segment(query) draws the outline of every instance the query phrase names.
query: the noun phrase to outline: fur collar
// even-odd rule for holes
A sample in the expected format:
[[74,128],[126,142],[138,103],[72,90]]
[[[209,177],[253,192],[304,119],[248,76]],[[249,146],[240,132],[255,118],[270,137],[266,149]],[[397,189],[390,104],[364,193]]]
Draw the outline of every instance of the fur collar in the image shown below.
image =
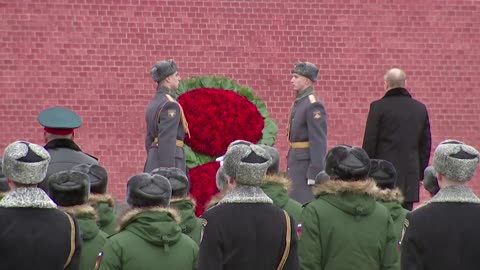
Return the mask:
[[55,139],[50,141],[43,147],[48,150],[51,149],[62,148],[66,148],[77,151],[81,151],[80,147],[72,140],[70,139]]
[[148,208],[134,208],[126,212],[120,219],[118,226],[117,231],[119,231],[123,230],[128,223],[139,214],[143,212],[163,212],[171,214],[174,220],[179,225],[181,221],[181,217],[177,210],[169,208],[157,207],[150,207]]
[[353,181],[329,180],[323,183],[317,185],[313,188],[313,192],[315,195],[326,194],[337,194],[341,193],[348,192],[359,194],[365,194],[375,196],[378,188],[374,180],[370,179],[365,180]]
[[238,185],[226,193],[225,197],[218,204],[227,203],[268,203],[273,204],[273,202],[263,191],[260,187],[256,186]]
[[30,187],[18,187],[11,191],[4,197],[0,201],[0,207],[11,208],[19,207],[28,208],[57,208],[57,206],[42,189],[41,189],[34,186]]
[[115,201],[112,195],[105,193],[106,194],[95,193],[91,193],[89,196],[89,203],[91,204],[95,204],[99,202],[106,202],[112,207],[114,207],[115,203]]
[[268,184],[277,184],[281,186],[288,192],[292,191],[291,190],[292,185],[290,180],[286,178],[279,174],[274,174],[276,175],[268,175],[264,178],[263,185]]
[[480,203],[480,200],[474,193],[470,188],[464,185],[457,185],[455,186],[450,186],[441,188],[439,192],[427,202],[424,205],[437,202],[449,202],[472,203]]
[[194,209],[196,206],[196,200],[193,198],[189,196],[186,197],[182,198],[174,198],[172,197],[171,201],[170,199],[170,204],[177,202],[181,202],[188,201],[192,203]]
[[380,200],[385,202],[389,202],[393,201],[398,202],[403,202],[404,198],[401,191],[397,188],[393,189],[383,189],[377,188],[377,191],[374,196],[377,200]]
[[96,213],[94,208],[87,204],[83,204],[85,205],[78,205],[67,207],[59,206],[59,208],[68,213],[71,214],[76,217],[82,216],[86,216],[96,218]]

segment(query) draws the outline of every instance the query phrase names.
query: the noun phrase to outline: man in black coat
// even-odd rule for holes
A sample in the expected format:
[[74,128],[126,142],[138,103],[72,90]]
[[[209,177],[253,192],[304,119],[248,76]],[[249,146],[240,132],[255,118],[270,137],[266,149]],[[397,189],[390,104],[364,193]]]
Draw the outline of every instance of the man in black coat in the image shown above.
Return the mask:
[[163,60],[154,64],[151,70],[152,79],[157,83],[157,88],[154,96],[147,107],[145,116],[146,124],[145,146],[147,153],[147,157],[143,171],[149,173],[153,170],[160,167],[175,167],[180,169],[186,174],[186,166],[183,146],[185,134],[189,135],[188,126],[181,106],[176,100],[177,97],[175,91],[178,87],[180,80],[176,63],[172,60]]
[[472,177],[478,165],[480,155],[476,149],[459,141],[448,140],[441,143],[434,152],[433,166],[437,174],[437,179],[441,188],[437,194],[423,206],[408,214],[405,222],[401,244],[401,268],[405,270],[427,269],[444,270],[456,269],[469,270],[480,269],[480,251],[478,245],[480,222],[480,200],[466,184]]
[[423,173],[428,164],[430,155],[431,145],[431,138],[429,118],[426,106],[422,103],[412,98],[409,92],[405,89],[406,75],[401,69],[393,68],[388,71],[384,77],[386,93],[384,97],[371,103],[366,125],[363,143],[363,147],[371,159],[381,159],[389,161],[394,165],[398,174],[397,181],[397,185],[402,192],[405,199],[403,205],[407,210],[412,210],[414,202],[419,202],[419,183],[423,177]]
[[15,188],[0,200],[0,269],[28,270],[32,269],[43,270],[59,270],[63,269],[72,270],[79,269],[81,239],[77,223],[74,217],[57,209],[55,204],[42,189],[37,188],[37,184],[42,181],[45,177],[50,159],[48,152],[41,146],[27,142],[18,141],[11,144],[5,149],[3,159],[3,172]]
[[46,177],[38,186],[48,193],[48,177],[55,173],[72,169],[75,166],[81,164],[98,164],[98,159],[95,157],[82,151],[78,145],[74,141],[75,135],[74,130],[80,127],[82,123],[80,116],[75,112],[67,108],[66,107],[55,107],[50,107],[41,111],[38,117],[38,121],[44,128],[44,139],[46,144],[44,147],[49,153],[51,157]]
[[204,233],[201,241],[198,265],[198,270],[209,270],[280,269],[289,270],[298,269],[297,238],[294,221],[286,212],[274,205],[272,200],[263,192],[260,186],[268,168],[271,163],[271,158],[261,146],[240,144],[228,148],[223,164],[229,183],[233,187],[216,205],[203,214]]

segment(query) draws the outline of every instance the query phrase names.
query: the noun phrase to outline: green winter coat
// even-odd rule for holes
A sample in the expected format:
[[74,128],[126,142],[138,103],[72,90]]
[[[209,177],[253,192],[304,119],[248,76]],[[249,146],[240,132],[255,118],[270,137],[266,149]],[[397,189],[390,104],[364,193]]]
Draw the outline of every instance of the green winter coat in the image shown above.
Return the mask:
[[406,216],[409,211],[402,207],[403,197],[401,191],[397,188],[392,190],[390,189],[379,190],[375,196],[378,202],[385,206],[389,211],[393,221],[394,225],[394,230],[396,238],[397,243],[400,241],[404,223]]
[[375,201],[374,194],[377,188],[374,181],[370,180],[349,182],[345,181],[330,180],[315,187],[314,192],[316,199],[305,206],[301,214],[302,228],[299,246],[299,254],[301,269],[306,270],[356,270],[397,269],[399,264],[399,257],[396,240],[393,229],[393,222],[387,209]]
[[100,230],[97,225],[96,220],[96,214],[94,209],[89,205],[78,205],[80,206],[66,207],[61,207],[64,211],[73,215],[76,217],[79,227],[80,233],[82,240],[82,246],[80,260],[80,270],[91,270],[95,268],[96,260],[104,245],[106,241],[107,234]]
[[116,231],[117,221],[117,217],[114,211],[114,201],[113,197],[109,194],[91,194],[89,198],[89,202],[95,209],[98,218],[97,223],[100,229],[108,235],[113,235]]
[[300,217],[302,209],[302,205],[298,202],[290,198],[288,195],[289,190],[291,186],[291,182],[287,179],[279,175],[267,175],[264,180],[263,184],[261,187],[265,194],[272,199],[275,205],[285,210],[293,219],[298,224]]
[[179,215],[176,210],[156,207],[157,208],[134,209],[126,213],[120,224],[120,231],[108,238],[103,250],[103,256],[100,263],[100,270],[173,270],[190,270],[195,268],[198,252],[198,247],[193,240],[186,235],[182,233],[179,225],[180,219]]
[[191,198],[185,198],[183,199],[172,199],[170,203],[170,207],[178,210],[181,215],[181,221],[180,225],[182,232],[190,237],[198,245],[200,244],[201,228],[202,224],[201,223],[201,219],[197,218],[194,212],[195,206],[195,201]]

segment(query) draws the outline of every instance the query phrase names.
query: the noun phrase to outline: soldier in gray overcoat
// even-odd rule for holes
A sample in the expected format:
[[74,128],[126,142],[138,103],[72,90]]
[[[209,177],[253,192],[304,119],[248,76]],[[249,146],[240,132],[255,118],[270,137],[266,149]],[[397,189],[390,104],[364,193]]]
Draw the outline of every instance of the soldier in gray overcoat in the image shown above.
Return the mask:
[[289,196],[301,203],[305,203],[313,199],[313,194],[309,185],[315,185],[315,176],[325,168],[325,158],[327,143],[327,115],[325,107],[314,91],[313,85],[317,78],[319,70],[314,64],[307,62],[298,62],[292,71],[292,77],[291,82],[296,93],[296,97],[289,116],[289,123],[287,127],[287,134],[290,146],[287,157],[287,169],[288,177],[293,181],[293,189]]
[[176,63],[172,60],[164,60],[154,64],[151,71],[152,78],[158,85],[155,95],[149,104],[146,110],[146,130],[145,145],[147,153],[147,159],[145,163],[144,171],[149,173],[156,168],[163,167],[177,167],[186,173],[186,166],[183,147],[185,134],[188,134],[188,126],[181,106],[176,100],[176,95],[175,91],[178,87],[180,80]]
[[39,113],[38,119],[39,123],[44,127],[44,137],[46,144],[44,147],[49,153],[51,157],[47,172],[46,177],[38,186],[46,192],[48,192],[48,177],[57,172],[69,170],[80,164],[99,164],[98,159],[95,157],[82,151],[78,145],[74,141],[74,130],[80,127],[82,123],[80,116],[75,112],[67,108],[58,106],[48,108]]

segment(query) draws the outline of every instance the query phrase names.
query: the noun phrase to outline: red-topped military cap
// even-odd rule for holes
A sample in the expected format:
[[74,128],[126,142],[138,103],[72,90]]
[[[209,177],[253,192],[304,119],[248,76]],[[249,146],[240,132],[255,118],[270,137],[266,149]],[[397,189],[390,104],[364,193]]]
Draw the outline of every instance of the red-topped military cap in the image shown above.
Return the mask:
[[82,121],[79,115],[75,112],[65,107],[55,106],[56,107],[51,107],[41,111],[38,117],[38,120],[41,125],[44,126],[44,130],[49,133],[59,135],[65,135],[73,133],[73,130],[81,126]]

